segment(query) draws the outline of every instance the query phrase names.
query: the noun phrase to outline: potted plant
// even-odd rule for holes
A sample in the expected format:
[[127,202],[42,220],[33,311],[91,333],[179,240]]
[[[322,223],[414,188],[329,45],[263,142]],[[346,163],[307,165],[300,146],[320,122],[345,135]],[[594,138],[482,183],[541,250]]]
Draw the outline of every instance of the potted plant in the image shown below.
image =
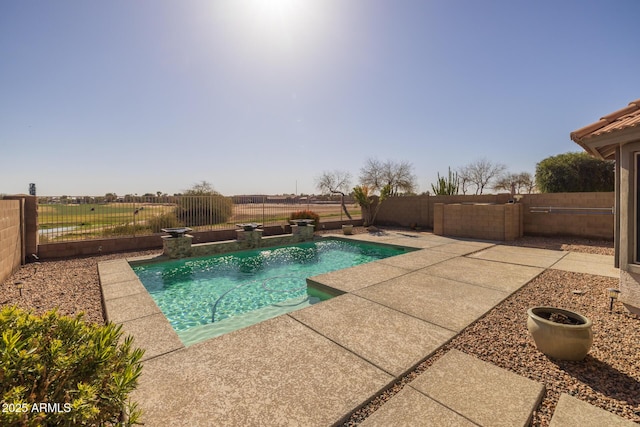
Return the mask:
[[555,359],[579,361],[583,359],[589,351],[593,342],[592,321],[579,313],[560,308],[540,306],[528,309],[527,327],[533,338],[538,349],[548,356]]

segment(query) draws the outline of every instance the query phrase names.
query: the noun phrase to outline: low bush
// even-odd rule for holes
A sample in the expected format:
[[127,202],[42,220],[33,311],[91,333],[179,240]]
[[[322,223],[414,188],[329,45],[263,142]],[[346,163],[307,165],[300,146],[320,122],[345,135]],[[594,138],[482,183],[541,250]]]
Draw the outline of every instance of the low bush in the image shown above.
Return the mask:
[[231,198],[215,192],[207,195],[186,195],[180,199],[180,203],[176,213],[178,218],[186,227],[196,226],[213,225],[227,222],[233,214],[233,203]]
[[182,227],[184,224],[179,220],[174,212],[168,212],[163,214],[156,216],[147,221],[147,225],[153,233],[161,233],[163,228],[169,228]]
[[122,225],[118,225],[113,227],[106,228],[102,230],[102,235],[107,237],[126,236],[132,236],[146,234],[150,234],[150,229],[147,225],[143,224],[126,224]]
[[144,350],[132,348],[132,338],[128,337],[120,343],[121,327],[113,324],[101,325],[86,323],[81,314],[75,317],[59,316],[55,310],[39,316],[15,307],[5,307],[0,310],[0,393],[2,408],[0,415],[0,426],[75,426],[79,425],[100,426],[126,426],[137,424],[140,413],[135,404],[127,400],[129,393],[135,389],[142,369],[141,360]]
[[300,219],[311,219],[315,220],[313,225],[318,229],[320,218],[318,214],[310,210],[300,210],[302,211],[298,211],[291,213],[289,220]]

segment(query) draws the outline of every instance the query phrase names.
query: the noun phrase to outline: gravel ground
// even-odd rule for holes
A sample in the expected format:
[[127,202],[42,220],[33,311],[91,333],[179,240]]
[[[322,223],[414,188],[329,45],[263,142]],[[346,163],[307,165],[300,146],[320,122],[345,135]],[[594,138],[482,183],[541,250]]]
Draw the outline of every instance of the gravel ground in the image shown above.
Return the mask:
[[[104,323],[103,311],[101,304],[101,294],[97,269],[98,262],[113,259],[159,253],[162,251],[151,251],[135,252],[59,260],[45,261],[25,265],[0,285],[0,306],[15,305],[27,309],[33,309],[35,313],[39,314],[57,307],[59,313],[66,315],[74,315],[84,312],[85,320],[95,323]],[[22,282],[21,294],[17,282]]]
[[[629,314],[619,303],[609,312],[606,288],[618,286],[618,279],[567,272],[548,270],[492,310],[487,315],[470,326],[390,388],[352,415],[345,425],[355,426],[453,347],[491,363],[542,383],[546,386],[547,392],[533,419],[533,426],[548,426],[559,397],[563,392],[636,422],[640,422],[640,320]],[[83,311],[88,321],[102,323],[103,319],[97,270],[97,261],[159,253],[158,250],[35,263],[24,266],[0,286],[0,306],[15,304],[39,313],[57,307],[60,313],[72,315]],[[551,305],[565,307],[582,313],[593,320],[594,342],[591,352],[583,362],[552,361],[536,350],[526,328],[527,308],[536,305]],[[613,255],[613,242],[570,239],[525,237],[516,241],[513,245]],[[368,232],[362,227],[354,227],[354,233]],[[585,291],[583,295],[576,295],[572,291],[578,289]],[[22,282],[22,296],[15,282]]]

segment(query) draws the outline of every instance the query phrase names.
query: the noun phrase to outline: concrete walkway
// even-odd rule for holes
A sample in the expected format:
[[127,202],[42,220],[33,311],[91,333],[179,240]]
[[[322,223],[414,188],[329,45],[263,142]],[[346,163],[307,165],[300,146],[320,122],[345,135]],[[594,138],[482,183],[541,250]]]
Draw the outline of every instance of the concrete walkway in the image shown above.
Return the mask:
[[[618,276],[611,257],[595,256],[584,257],[566,252],[502,246],[487,242],[465,241],[425,233],[389,232],[378,235],[354,235],[353,239],[412,247],[419,250],[379,261],[310,278],[309,282],[338,289],[346,293],[328,301],[187,347],[181,345],[159,311],[150,306],[146,293],[129,274],[128,265],[112,261],[99,265],[107,315],[136,337],[136,344],[149,348],[139,386],[132,397],[143,409],[146,426],[177,425],[279,425],[325,426],[340,422],[344,417],[418,364],[468,325],[548,268]],[[434,420],[452,420],[451,425],[497,425],[491,415],[482,413],[484,403],[474,401],[473,397],[487,395],[473,390],[498,378],[497,392],[518,390],[511,400],[499,393],[492,397],[501,403],[501,416],[508,425],[525,425],[542,396],[541,385],[461,353],[452,350],[367,420],[369,425],[389,425],[389,420],[400,420],[401,414]],[[406,418],[409,425],[419,418]]]

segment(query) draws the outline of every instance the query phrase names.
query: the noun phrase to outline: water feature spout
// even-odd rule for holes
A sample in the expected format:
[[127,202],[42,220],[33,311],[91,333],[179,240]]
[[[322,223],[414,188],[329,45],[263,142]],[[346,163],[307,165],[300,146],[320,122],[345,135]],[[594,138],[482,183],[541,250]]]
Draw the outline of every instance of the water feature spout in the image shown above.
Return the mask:
[[191,228],[185,227],[177,227],[173,228],[165,228],[161,230],[170,236],[162,236],[163,242],[163,253],[170,258],[182,258],[190,256],[191,252],[191,247],[193,236],[185,234],[193,230]]
[[185,236],[186,234],[187,233],[192,231],[192,229],[187,227],[175,227],[171,228],[164,228],[160,230],[162,231],[169,234],[172,238],[177,238]]

